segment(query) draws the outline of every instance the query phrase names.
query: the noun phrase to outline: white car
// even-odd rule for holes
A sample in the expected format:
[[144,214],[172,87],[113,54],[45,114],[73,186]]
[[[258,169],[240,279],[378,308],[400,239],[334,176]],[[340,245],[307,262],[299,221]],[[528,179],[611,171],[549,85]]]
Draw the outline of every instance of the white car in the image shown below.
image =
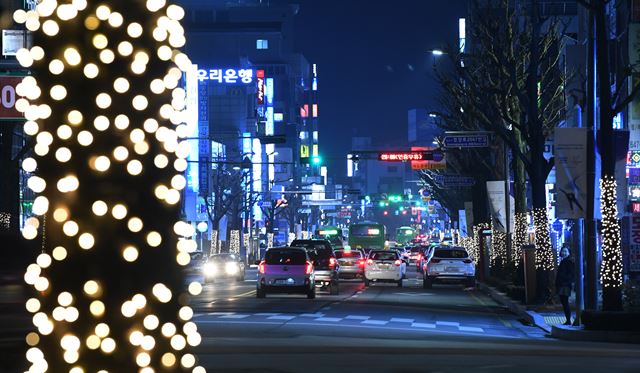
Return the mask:
[[431,288],[433,283],[437,281],[447,281],[463,282],[466,286],[471,287],[475,286],[475,264],[467,252],[465,248],[452,246],[439,246],[435,248],[432,256],[426,264],[426,269],[423,275],[423,288]]
[[377,282],[393,282],[397,283],[398,287],[402,287],[402,281],[406,273],[406,264],[400,255],[396,250],[372,250],[369,254],[365,265],[364,278],[365,286],[369,286],[372,281]]

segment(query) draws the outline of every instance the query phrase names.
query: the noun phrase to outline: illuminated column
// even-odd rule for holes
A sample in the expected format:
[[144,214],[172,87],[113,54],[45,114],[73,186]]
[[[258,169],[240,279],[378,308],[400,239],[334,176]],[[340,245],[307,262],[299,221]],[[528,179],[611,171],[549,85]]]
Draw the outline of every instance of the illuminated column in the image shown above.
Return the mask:
[[[14,20],[33,32],[35,44],[31,49],[19,49],[17,58],[21,65],[34,71],[19,84],[16,108],[26,115],[25,132],[35,138],[35,157],[24,160],[23,169],[34,174],[27,184],[38,195],[23,235],[30,240],[37,237],[41,219],[46,222],[46,250],[28,267],[24,278],[38,293],[26,303],[36,330],[27,335],[29,372],[142,372],[183,371],[204,372],[188,349],[201,341],[184,288],[181,266],[186,266],[197,246],[191,224],[178,221],[181,191],[187,185],[183,173],[187,166],[188,144],[183,141],[185,93],[178,85],[183,73],[192,66],[189,58],[178,50],[186,43],[180,22],[185,10],[162,0],[106,0],[102,2],[41,0],[34,11],[15,11]],[[195,281],[187,287],[190,294],[200,294],[201,285]]]

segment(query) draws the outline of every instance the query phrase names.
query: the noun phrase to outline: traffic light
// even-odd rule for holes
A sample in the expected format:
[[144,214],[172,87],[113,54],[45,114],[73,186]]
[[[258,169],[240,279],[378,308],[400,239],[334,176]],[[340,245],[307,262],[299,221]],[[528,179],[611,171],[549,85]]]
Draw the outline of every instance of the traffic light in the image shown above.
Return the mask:
[[319,156],[314,156],[311,158],[311,162],[312,164],[317,166],[321,164],[322,162],[322,158]]

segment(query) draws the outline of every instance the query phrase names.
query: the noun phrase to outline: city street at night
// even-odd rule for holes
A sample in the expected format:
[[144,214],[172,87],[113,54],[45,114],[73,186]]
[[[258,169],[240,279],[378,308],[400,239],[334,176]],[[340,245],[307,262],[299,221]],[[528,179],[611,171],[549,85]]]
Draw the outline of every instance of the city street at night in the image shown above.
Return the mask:
[[459,372],[536,373],[640,373],[640,0],[0,0],[0,373],[358,373],[455,373]]
[[371,372],[439,372],[479,371],[488,372],[555,372],[579,370],[585,372],[638,372],[640,347],[586,342],[576,343],[559,341],[546,336],[544,330],[526,324],[481,292],[454,284],[444,284],[425,290],[412,267],[401,288],[390,284],[376,284],[366,288],[360,280],[341,280],[339,296],[332,296],[320,291],[313,301],[298,295],[268,295],[266,299],[255,299],[255,270],[248,271],[245,282],[225,281],[205,286],[203,292],[191,302],[196,314],[194,319],[203,337],[203,342],[197,351],[202,363],[213,371],[321,372],[333,369],[341,371],[360,371],[364,365]]

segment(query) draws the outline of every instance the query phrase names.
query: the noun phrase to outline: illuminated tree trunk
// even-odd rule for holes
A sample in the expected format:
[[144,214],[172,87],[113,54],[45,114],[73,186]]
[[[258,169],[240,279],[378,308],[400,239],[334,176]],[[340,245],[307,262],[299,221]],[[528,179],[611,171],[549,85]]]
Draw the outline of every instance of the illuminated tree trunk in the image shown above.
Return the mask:
[[[35,158],[25,159],[26,167],[36,170],[28,184],[38,195],[32,211],[46,222],[46,249],[28,269],[24,279],[39,292],[26,303],[37,331],[29,333],[27,357],[34,372],[78,372],[94,371],[125,372],[204,371],[188,349],[200,343],[201,338],[194,323],[180,268],[188,264],[197,244],[192,240],[178,238],[194,235],[193,226],[178,221],[181,192],[187,183],[183,173],[187,165],[188,144],[181,141],[186,91],[177,87],[184,71],[195,75],[188,57],[177,50],[186,42],[179,21],[185,16],[182,8],[165,4],[165,0],[107,0],[100,2],[77,0],[61,3],[51,0],[42,0],[34,11],[17,10],[13,18],[34,33],[34,48],[18,50],[17,57],[22,66],[31,68],[35,76],[23,79],[18,93],[23,97],[16,106],[26,114],[25,132],[36,137]],[[41,221],[33,216],[23,231],[24,237],[32,239],[37,236]],[[202,288],[198,282],[188,286],[189,293],[198,294]]]
[[620,310],[622,306],[621,288],[622,284],[622,257],[620,235],[620,226],[617,216],[617,206],[615,172],[615,154],[612,118],[614,114],[611,109],[612,105],[609,78],[610,73],[608,35],[606,8],[606,2],[602,0],[595,0],[591,3],[595,8],[596,50],[597,68],[597,75],[600,80],[598,87],[599,98],[601,165],[602,176],[600,180],[601,191],[602,235],[602,245],[601,280],[603,288],[603,310]]

